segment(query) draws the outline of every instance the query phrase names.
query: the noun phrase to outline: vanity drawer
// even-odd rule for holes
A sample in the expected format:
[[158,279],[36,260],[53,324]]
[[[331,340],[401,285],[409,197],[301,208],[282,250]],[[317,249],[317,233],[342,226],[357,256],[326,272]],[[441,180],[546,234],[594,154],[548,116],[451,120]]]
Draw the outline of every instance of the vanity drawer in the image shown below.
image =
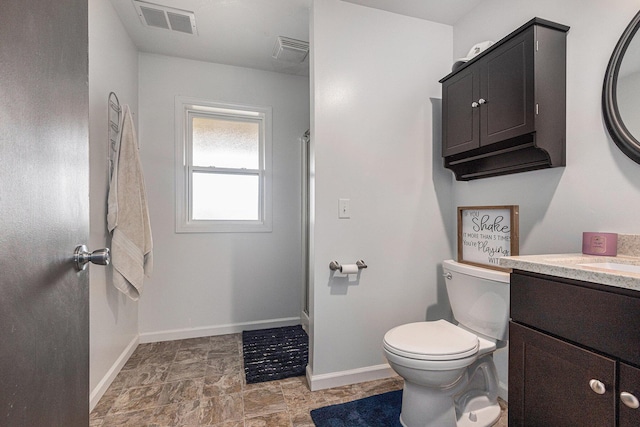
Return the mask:
[[635,364],[640,364],[640,297],[616,293],[615,288],[583,282],[517,271],[511,274],[511,284],[510,307],[512,320],[597,350]]

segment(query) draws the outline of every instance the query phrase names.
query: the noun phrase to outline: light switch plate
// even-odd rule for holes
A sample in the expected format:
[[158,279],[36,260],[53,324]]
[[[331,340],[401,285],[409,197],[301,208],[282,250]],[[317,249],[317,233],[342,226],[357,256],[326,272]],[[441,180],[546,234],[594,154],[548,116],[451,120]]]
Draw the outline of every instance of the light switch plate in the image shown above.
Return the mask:
[[339,199],[339,213],[338,218],[343,219],[349,219],[350,217],[350,199]]

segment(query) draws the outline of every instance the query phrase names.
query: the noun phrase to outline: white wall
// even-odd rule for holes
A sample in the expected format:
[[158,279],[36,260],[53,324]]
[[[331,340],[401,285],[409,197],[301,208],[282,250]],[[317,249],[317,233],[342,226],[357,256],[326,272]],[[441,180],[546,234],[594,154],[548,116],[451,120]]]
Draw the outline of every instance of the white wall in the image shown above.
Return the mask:
[[[133,112],[137,112],[138,101],[137,74],[138,70],[137,51],[125,31],[109,0],[89,0],[89,106],[90,182],[90,237],[88,245],[91,250],[110,246],[106,223],[106,203],[108,183],[108,111],[108,96],[111,91],[116,93],[121,103],[130,105]],[[138,335],[138,305],[124,296],[111,285],[112,267],[90,266],[90,374],[91,408],[95,405],[125,361],[129,350],[133,351]]]
[[[432,101],[430,97],[440,98],[439,78],[449,73],[451,63],[452,27],[334,0],[314,1],[311,23],[312,145],[314,161],[313,215],[311,325],[312,342],[310,372],[313,388],[320,388],[363,379],[368,375],[384,375],[382,341],[384,333],[392,327],[408,322],[447,317],[449,312],[441,271],[441,261],[452,256],[451,227],[455,218],[452,208],[450,174],[441,168],[439,115],[433,123],[434,106],[439,109],[439,101]],[[330,260],[351,264],[362,257],[370,267],[360,273],[359,280],[351,281],[332,274],[328,267]],[[350,199],[351,219],[338,219],[338,198]]]
[[[536,171],[454,184],[454,206],[516,204],[520,206],[520,254],[581,252],[582,231],[606,231],[624,233],[637,233],[640,204],[640,166],[629,159],[618,149],[609,137],[603,122],[601,110],[601,93],[605,70],[612,51],[621,34],[638,10],[638,2],[634,0],[605,1],[601,0],[535,0],[484,0],[481,5],[454,26],[454,47],[453,58],[464,56],[475,43],[486,40],[497,41],[535,16],[570,26],[567,49],[567,167]],[[506,351],[495,355],[502,381],[506,383]]]
[[[309,128],[309,78],[141,53],[139,57],[140,112],[139,133],[154,243],[154,274],[146,283],[140,302],[139,326],[142,342],[233,332],[247,327],[278,326],[278,318],[290,323],[299,322],[301,310],[302,268],[300,263],[301,241],[301,135]],[[174,99],[178,95],[230,103],[273,107],[273,231],[269,233],[175,233],[174,142]]]

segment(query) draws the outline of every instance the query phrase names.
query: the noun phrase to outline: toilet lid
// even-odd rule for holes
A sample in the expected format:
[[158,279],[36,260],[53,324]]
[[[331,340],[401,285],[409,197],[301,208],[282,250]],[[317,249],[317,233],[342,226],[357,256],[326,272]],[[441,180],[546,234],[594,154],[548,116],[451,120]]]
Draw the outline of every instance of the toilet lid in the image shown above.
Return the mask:
[[471,333],[444,320],[429,322],[419,322],[402,325],[388,331],[384,338],[384,347],[389,351],[400,356],[423,360],[446,360],[459,359],[471,356],[477,353],[479,345],[478,337]]

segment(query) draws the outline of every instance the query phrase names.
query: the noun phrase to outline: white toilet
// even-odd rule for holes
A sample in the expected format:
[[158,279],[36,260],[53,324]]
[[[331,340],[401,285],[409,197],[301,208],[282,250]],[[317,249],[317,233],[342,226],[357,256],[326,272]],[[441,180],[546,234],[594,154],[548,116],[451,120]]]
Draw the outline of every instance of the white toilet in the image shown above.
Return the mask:
[[455,325],[444,320],[419,322],[402,325],[392,329],[385,334],[383,343],[385,355],[391,367],[405,380],[400,421],[404,427],[487,427],[495,423],[500,416],[500,408],[497,401],[498,387],[498,378],[492,355],[495,350],[506,345],[509,313],[509,273],[459,263],[452,260],[445,260],[443,266],[447,291],[454,317],[459,324]]

